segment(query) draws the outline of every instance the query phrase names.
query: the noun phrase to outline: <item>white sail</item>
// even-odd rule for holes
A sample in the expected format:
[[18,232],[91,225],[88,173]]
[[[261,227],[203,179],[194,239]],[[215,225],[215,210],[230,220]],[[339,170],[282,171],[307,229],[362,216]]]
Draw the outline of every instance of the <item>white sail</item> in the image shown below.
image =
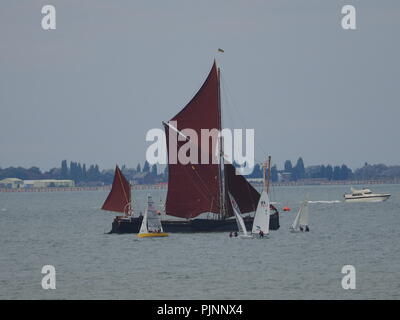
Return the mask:
[[147,224],[147,209],[146,211],[143,218],[141,226],[139,232],[139,234],[148,233]]
[[157,232],[163,232],[161,221],[160,217],[154,205],[154,203],[151,195],[148,195],[148,202],[143,219],[139,233],[142,234],[142,233]]
[[254,219],[253,224],[252,233],[257,234],[261,231],[266,235],[269,233],[270,210],[270,203],[268,195],[266,191],[264,190],[261,195],[259,201]]
[[154,203],[151,195],[148,195],[148,203],[146,211],[147,219],[147,227],[148,231],[153,232],[163,232],[162,226],[160,217],[154,205]]
[[248,235],[244,221],[241,215],[240,210],[236,202],[231,194],[229,192],[229,195],[232,205],[236,220],[238,226],[239,232],[241,232],[246,236]]
[[300,219],[299,224],[303,226],[308,226],[308,202],[309,201],[305,200],[302,205]]
[[291,229],[295,230],[298,229],[298,228],[300,224],[300,217],[302,208],[300,207],[293,223]]

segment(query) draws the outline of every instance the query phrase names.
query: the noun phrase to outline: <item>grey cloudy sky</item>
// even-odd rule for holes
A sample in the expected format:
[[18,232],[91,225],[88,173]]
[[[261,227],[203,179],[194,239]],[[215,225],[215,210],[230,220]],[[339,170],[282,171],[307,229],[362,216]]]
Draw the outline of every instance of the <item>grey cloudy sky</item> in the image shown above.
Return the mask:
[[[75,1],[27,1],[1,0],[0,8],[0,166],[37,166],[43,169],[59,166],[62,159],[99,164],[101,168],[111,168],[117,163],[132,166],[144,161],[147,145],[145,135],[150,128],[161,127],[161,121],[170,119],[188,102],[203,82],[216,56],[221,67],[223,80],[223,113],[225,126],[254,128],[256,132],[256,159],[262,159],[269,153],[280,168],[286,158],[294,161],[301,155],[306,164],[349,164],[353,169],[365,163],[400,164],[399,132],[400,102],[400,1],[343,1],[225,0],[103,1],[99,0]],[[47,4],[53,4],[57,11],[57,30],[44,32],[41,27],[41,7]],[[341,7],[346,4],[355,5],[357,12],[357,31],[346,31],[341,28]],[[224,54],[216,55],[219,47],[225,50]]]

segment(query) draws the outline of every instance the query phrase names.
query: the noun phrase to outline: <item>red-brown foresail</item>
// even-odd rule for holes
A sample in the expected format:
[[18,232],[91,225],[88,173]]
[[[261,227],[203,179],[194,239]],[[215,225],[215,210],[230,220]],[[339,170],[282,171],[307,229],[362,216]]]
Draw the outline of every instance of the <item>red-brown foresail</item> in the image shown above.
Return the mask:
[[[225,163],[224,168],[225,184],[226,188],[226,192],[230,192],[237,203],[239,207],[241,213],[247,213],[256,211],[256,210],[260,196],[260,193],[241,175],[237,175],[235,171],[235,167],[229,163]],[[227,216],[232,216],[234,215],[231,203],[227,200]],[[230,198],[227,195],[226,199]]]
[[118,166],[116,166],[114,178],[111,191],[110,192],[101,209],[103,210],[119,212],[124,213],[128,213],[130,209],[131,199],[131,189],[129,183],[122,173]]

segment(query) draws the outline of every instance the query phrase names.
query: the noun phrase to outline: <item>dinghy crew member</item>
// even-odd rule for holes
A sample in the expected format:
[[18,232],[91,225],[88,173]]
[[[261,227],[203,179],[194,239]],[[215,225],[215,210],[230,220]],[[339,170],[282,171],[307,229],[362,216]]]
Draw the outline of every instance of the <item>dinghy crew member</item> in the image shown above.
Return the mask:
[[259,233],[260,238],[263,237],[264,237],[264,233],[261,229]]

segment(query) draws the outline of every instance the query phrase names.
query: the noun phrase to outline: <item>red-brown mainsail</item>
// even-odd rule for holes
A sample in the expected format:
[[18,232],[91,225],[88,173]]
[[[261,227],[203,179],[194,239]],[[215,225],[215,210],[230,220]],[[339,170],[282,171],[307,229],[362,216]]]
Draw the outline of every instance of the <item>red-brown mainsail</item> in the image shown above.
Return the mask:
[[[201,214],[210,212],[217,214],[222,218],[234,215],[226,194],[228,189],[234,194],[242,213],[255,211],[260,194],[242,177],[232,177],[230,167],[226,168],[225,181],[222,175],[223,164],[212,164],[212,155],[216,154],[215,146],[211,140],[209,150],[198,150],[198,164],[181,164],[178,160],[176,164],[168,163],[169,177],[166,204],[166,214],[173,216],[185,218],[193,218]],[[169,122],[175,121],[177,131],[181,132],[184,129],[193,129],[201,138],[201,129],[216,130],[221,131],[221,117],[219,81],[219,72],[215,60],[212,68],[201,88],[187,105],[175,116]],[[165,124],[165,128],[167,140],[167,150],[178,150],[188,141],[177,141],[173,139],[169,140],[170,125]],[[201,152],[208,152],[209,164],[201,164]],[[173,146],[168,143],[178,144]],[[227,178],[226,173],[230,173]]]
[[[220,213],[220,186],[219,165],[217,164],[200,164],[201,156],[199,151],[199,164],[188,164],[182,165],[178,160],[176,164],[169,164],[168,171],[169,178],[168,185],[168,192],[166,202],[166,213],[173,216],[185,218],[193,218],[204,212]],[[201,136],[201,129],[215,129],[220,130],[220,124],[218,71],[215,61],[206,80],[198,92],[186,106],[175,116],[169,121],[176,121],[178,131],[189,128],[194,130],[200,138]],[[169,127],[165,126],[168,152],[171,147],[168,142]],[[187,141],[178,141],[177,150]],[[209,158],[211,163],[211,155]]]
[[131,189],[129,183],[122,173],[118,166],[116,166],[114,178],[111,191],[110,192],[101,209],[103,210],[119,212],[129,214],[131,209]]

